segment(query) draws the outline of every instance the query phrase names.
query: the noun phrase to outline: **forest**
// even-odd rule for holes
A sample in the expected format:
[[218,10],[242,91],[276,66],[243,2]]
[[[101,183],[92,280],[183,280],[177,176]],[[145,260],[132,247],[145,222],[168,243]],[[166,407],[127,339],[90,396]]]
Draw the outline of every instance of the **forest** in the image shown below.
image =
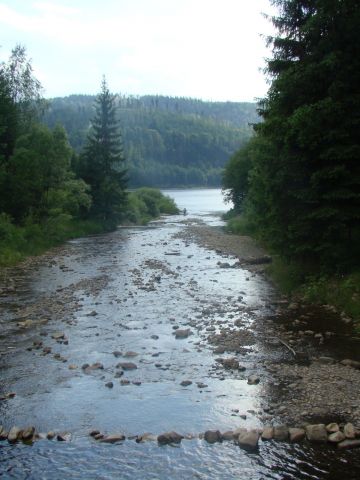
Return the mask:
[[[150,95],[138,97],[118,94],[116,98],[117,115],[122,134],[130,187],[148,186],[165,187],[196,186],[220,186],[223,168],[230,156],[244,144],[250,137],[252,129],[251,124],[258,121],[255,103],[217,102],[210,102],[194,99]],[[94,97],[89,95],[72,95],[68,97],[51,99],[44,116],[45,124],[52,129],[59,123],[65,127],[71,146],[79,152],[85,141],[93,111]]]
[[260,101],[258,109],[262,121],[254,125],[254,135],[244,148],[235,153],[227,164],[223,178],[223,186],[234,205],[233,213],[241,216],[231,220],[229,227],[234,231],[251,233],[276,254],[277,264],[274,268],[279,279],[284,280],[288,287],[303,285],[310,299],[321,299],[333,304],[338,296],[353,315],[359,315],[360,203],[360,145],[359,141],[360,111],[360,44],[358,36],[360,13],[358,3],[350,0],[337,1],[315,0],[306,1],[292,0],[275,0],[280,13],[271,20],[279,33],[268,40],[273,52],[272,57],[267,62],[267,74],[271,82],[267,96]]
[[24,47],[18,44],[13,50],[8,61],[0,63],[0,265],[16,263],[25,256],[39,253],[69,238],[114,229],[120,222],[143,223],[163,213],[176,213],[177,209],[173,201],[156,190],[145,188],[128,193],[128,170],[126,164],[121,133],[117,119],[115,97],[109,90],[104,77],[99,95],[93,98],[94,108],[82,149],[77,152],[70,145],[64,128],[59,122],[51,129],[42,122],[47,103],[42,96],[42,86],[33,74],[32,66]]

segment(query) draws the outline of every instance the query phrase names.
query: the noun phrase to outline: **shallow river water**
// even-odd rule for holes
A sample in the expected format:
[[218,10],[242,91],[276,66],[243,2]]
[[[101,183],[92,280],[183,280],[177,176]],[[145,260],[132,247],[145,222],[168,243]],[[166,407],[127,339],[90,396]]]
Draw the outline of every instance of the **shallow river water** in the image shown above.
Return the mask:
[[[14,293],[1,297],[0,338],[0,395],[15,391],[16,396],[0,402],[0,423],[9,428],[13,425],[34,425],[39,433],[51,430],[71,432],[70,442],[39,440],[32,445],[0,443],[0,476],[4,478],[35,479],[271,479],[359,479],[360,465],[358,452],[329,452],[328,448],[270,442],[260,444],[258,452],[251,454],[242,450],[231,441],[210,445],[198,438],[199,433],[209,429],[224,431],[238,427],[256,428],[263,426],[258,414],[266,403],[269,390],[263,385],[247,385],[247,375],[256,372],[256,360],[265,354],[260,339],[250,339],[239,358],[247,373],[224,371],[219,365],[207,338],[223,326],[236,325],[250,329],[271,311],[276,294],[264,277],[239,268],[220,268],[220,262],[234,263],[236,259],[205,249],[182,235],[188,224],[199,221],[214,226],[221,226],[219,211],[226,210],[219,190],[167,191],[189,215],[168,217],[143,228],[119,228],[116,232],[71,241],[27,270],[13,269]],[[158,446],[157,442],[138,443],[129,439],[120,444],[110,445],[97,443],[88,436],[94,427],[105,433],[123,433],[129,438],[149,431],[156,435],[171,430],[197,438],[182,441],[179,446]],[[119,376],[118,362],[133,362],[138,367]],[[192,330],[189,338],[177,339],[174,334],[178,328]],[[82,369],[82,364],[103,364],[103,369]],[[51,337],[57,332],[64,333],[66,342]],[[180,384],[185,380],[193,382],[185,387]],[[43,351],[44,346],[52,349],[47,355]],[[41,348],[36,348],[36,342],[42,341]],[[104,385],[113,381],[112,389]]]

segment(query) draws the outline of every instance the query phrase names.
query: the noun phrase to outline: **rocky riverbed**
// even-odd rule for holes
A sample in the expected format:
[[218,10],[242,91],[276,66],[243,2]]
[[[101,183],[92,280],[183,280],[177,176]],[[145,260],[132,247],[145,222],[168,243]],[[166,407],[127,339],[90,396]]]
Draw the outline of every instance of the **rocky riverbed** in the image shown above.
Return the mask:
[[[120,229],[115,233],[75,240],[42,256],[3,272],[0,301],[1,315],[0,357],[1,363],[0,421],[3,433],[9,433],[15,425],[31,425],[39,432],[69,433],[73,444],[84,441],[93,430],[105,437],[117,432],[134,439],[148,432],[155,438],[163,432],[177,432],[186,438],[199,438],[200,432],[259,431],[281,425],[305,429],[308,425],[337,423],[343,432],[345,424],[353,423],[356,433],[360,422],[358,397],[360,380],[358,339],[353,335],[350,321],[328,307],[311,308],[280,297],[263,274],[266,264],[272,260],[247,237],[241,238],[223,234],[216,217],[198,216],[184,218],[180,216],[159,221],[147,228]],[[260,460],[277,463],[278,447],[260,443]],[[281,466],[301,451],[284,448]],[[2,449],[3,461],[7,468],[11,467],[11,454]],[[257,478],[264,469],[254,463],[251,478]],[[222,462],[223,449],[218,446],[220,458],[214,452],[210,462]],[[308,461],[316,465],[316,453],[311,453]],[[299,466],[295,478],[306,478]],[[331,454],[320,462],[335,462]],[[21,450],[21,458],[28,462],[26,451]],[[235,459],[227,449],[227,458]],[[241,462],[251,461],[241,456]]]

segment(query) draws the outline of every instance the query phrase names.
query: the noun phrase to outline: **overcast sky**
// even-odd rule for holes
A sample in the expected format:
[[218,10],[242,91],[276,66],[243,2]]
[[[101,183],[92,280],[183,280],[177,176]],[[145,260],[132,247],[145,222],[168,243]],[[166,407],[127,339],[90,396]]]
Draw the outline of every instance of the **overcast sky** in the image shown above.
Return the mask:
[[127,94],[158,94],[201,98],[207,100],[251,101],[266,94],[267,86],[261,69],[264,65],[264,58],[269,56],[263,36],[272,33],[271,23],[262,17],[262,13],[271,13],[270,0],[55,0],[43,1],[21,0],[0,0],[0,60],[6,60],[12,48],[18,43],[25,45],[36,75],[45,87],[45,97],[64,96],[73,93],[84,93],[95,94],[99,91],[102,74],[106,75],[111,91]]

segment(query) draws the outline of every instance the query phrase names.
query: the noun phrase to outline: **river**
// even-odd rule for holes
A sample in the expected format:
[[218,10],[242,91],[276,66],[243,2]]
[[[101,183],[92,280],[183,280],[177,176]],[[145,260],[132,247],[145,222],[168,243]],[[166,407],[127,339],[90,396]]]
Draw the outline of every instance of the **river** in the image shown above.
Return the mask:
[[[248,453],[230,441],[209,445],[198,435],[208,429],[225,431],[239,427],[254,428],[263,426],[262,418],[270,390],[264,384],[248,385],[247,376],[257,372],[257,362],[269,352],[256,335],[256,324],[273,311],[276,292],[263,276],[240,268],[220,268],[225,261],[233,264],[236,259],[206,248],[182,234],[193,223],[219,227],[222,223],[218,213],[226,210],[220,190],[166,190],[188,214],[162,218],[146,227],[120,228],[112,233],[73,240],[26,268],[16,267],[11,272],[13,289],[0,298],[0,324],[1,396],[13,391],[16,395],[0,402],[0,422],[4,427],[34,425],[38,432],[61,431],[71,432],[71,441],[40,440],[31,445],[0,443],[0,477],[5,478],[30,479],[230,479],[359,479],[360,465],[358,453],[329,451],[329,447],[315,447],[308,444],[291,445],[286,443],[261,442],[257,453]],[[249,334],[239,348],[239,358],[247,373],[221,368],[208,338],[227,327],[233,329],[242,328]],[[157,434],[173,430],[188,436],[179,446],[158,446],[157,442],[136,443],[132,438],[145,432]],[[128,440],[116,445],[103,444],[89,438],[89,431],[96,428],[105,433],[124,433]],[[117,365],[122,362],[133,363],[137,368],[123,372]],[[176,338],[176,331],[189,328],[191,334],[185,339]]]

